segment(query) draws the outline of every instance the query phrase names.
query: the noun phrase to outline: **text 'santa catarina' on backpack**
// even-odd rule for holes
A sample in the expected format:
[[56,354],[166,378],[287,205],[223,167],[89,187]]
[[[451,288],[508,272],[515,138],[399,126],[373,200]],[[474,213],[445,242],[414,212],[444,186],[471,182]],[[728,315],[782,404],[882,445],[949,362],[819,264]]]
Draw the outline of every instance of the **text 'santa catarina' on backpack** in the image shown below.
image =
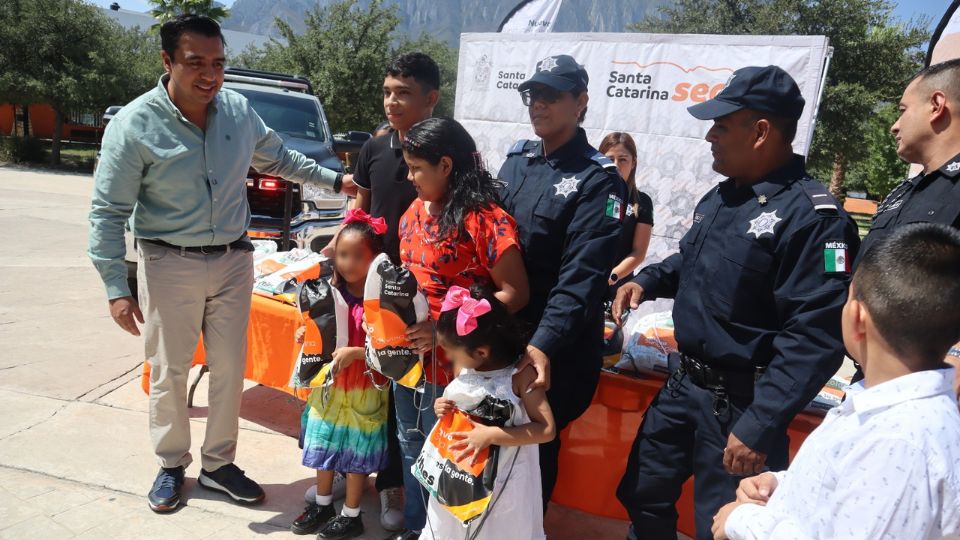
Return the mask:
[[319,377],[323,366],[333,361],[333,351],[347,345],[349,309],[340,292],[324,278],[306,280],[298,288],[296,296],[297,305],[302,314],[306,329],[302,346],[297,358],[289,386],[296,387],[318,387],[323,385],[323,377]]
[[391,263],[386,253],[376,257],[370,266],[365,286],[364,303],[364,317],[369,331],[367,339],[366,360],[369,367],[401,385],[411,388],[421,387],[425,381],[421,355],[406,336],[406,330],[410,325],[427,320],[429,308],[425,297],[418,290],[416,278],[408,271]]
[[461,449],[455,451],[448,448],[459,442],[451,437],[451,433],[466,432],[473,430],[473,423],[504,427],[513,415],[513,405],[508,401],[486,394],[481,397],[476,393],[457,395],[444,393],[444,397],[452,399],[458,404],[454,411],[439,418],[423,447],[419,457],[412,467],[412,474],[439,503],[465,525],[481,516],[491,502],[494,492],[494,483],[497,473],[499,447],[494,445],[482,450],[473,464],[471,456],[458,461],[457,456]]

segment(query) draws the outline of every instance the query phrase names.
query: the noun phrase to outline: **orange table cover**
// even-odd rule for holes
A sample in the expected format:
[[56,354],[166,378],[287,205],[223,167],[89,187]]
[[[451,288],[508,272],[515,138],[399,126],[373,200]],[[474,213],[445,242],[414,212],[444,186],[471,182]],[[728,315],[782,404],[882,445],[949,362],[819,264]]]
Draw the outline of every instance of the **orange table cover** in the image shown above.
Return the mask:
[[[270,298],[254,294],[252,300],[248,336],[247,360],[245,378],[263,385],[284,391],[305,400],[310,389],[292,389],[288,385],[300,346],[294,340],[294,332],[302,323],[302,317],[296,307]],[[193,365],[205,364],[205,352],[201,338],[193,358]],[[145,361],[142,379],[143,391],[149,393],[149,382],[150,366]]]
[[[653,375],[641,378],[607,372],[603,372],[593,402],[586,412],[561,433],[562,444],[559,459],[559,474],[552,501],[594,515],[624,520],[628,519],[627,513],[616,497],[616,489],[626,467],[626,462],[644,412],[661,388],[664,378]],[[791,460],[805,438],[822,421],[821,417],[801,413],[789,427]],[[685,484],[678,505],[680,532],[695,538],[693,495],[693,480]]]

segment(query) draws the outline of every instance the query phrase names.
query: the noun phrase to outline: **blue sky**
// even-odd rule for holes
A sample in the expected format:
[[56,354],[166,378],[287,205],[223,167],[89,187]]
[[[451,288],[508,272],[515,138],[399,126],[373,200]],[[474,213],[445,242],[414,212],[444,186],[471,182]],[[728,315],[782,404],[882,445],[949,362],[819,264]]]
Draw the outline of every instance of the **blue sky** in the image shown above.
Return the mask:
[[[899,0],[895,12],[896,16],[901,19],[907,20],[925,15],[929,19],[931,31],[936,26],[949,4],[949,0]],[[116,0],[123,9],[143,12],[149,10],[149,3],[145,0]],[[114,0],[93,0],[92,3],[107,8]],[[233,4],[235,0],[219,0],[228,7]]]
[[895,15],[901,19],[908,19],[919,16],[926,15],[929,20],[931,32],[940,21],[950,3],[949,0],[900,0],[895,9]]

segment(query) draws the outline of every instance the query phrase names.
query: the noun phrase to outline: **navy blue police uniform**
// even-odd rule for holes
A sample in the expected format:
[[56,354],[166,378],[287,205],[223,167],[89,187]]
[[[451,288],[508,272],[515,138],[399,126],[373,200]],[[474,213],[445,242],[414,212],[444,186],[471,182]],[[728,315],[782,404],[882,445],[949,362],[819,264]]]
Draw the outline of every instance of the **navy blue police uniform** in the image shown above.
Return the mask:
[[872,222],[870,230],[863,242],[861,255],[877,242],[891,233],[897,228],[906,224],[926,222],[943,224],[960,229],[960,165],[960,155],[957,155],[938,169],[926,174],[920,174],[904,181],[887,196],[879,206]]
[[[921,173],[904,181],[888,194],[878,207],[872,220],[871,227],[862,244],[858,259],[880,240],[888,236],[899,227],[914,223],[938,223],[960,229],[960,155],[957,155],[938,169],[926,174]],[[863,379],[863,373],[859,365],[851,381],[857,382]],[[954,356],[960,356],[955,348],[949,353]]]
[[[602,364],[603,306],[608,277],[614,264],[626,206],[625,187],[612,162],[588,143],[584,130],[578,127],[574,137],[546,156],[541,141],[518,141],[511,149],[497,176],[504,183],[501,194],[504,207],[516,220],[530,287],[530,300],[518,316],[533,332],[529,343],[544,352],[551,361],[551,387],[547,394],[558,432],[587,409],[596,389]],[[587,72],[568,55],[547,57],[538,63],[536,73],[519,87],[522,93],[538,82],[562,92],[587,89]],[[560,443],[558,437],[540,446],[540,462],[545,510],[555,484]]]
[[[787,426],[840,366],[844,355],[840,321],[850,275],[850,264],[860,245],[856,225],[820,183],[806,174],[803,156],[796,156],[752,185],[738,187],[733,179],[724,180],[697,203],[691,228],[680,241],[679,252],[642,270],[634,280],[644,289],[643,299],[673,298],[675,334],[680,352],[669,356],[670,376],[646,412],[617,492],[632,520],[629,538],[676,539],[677,503],[683,483],[693,474],[697,539],[711,538],[712,518],[722,505],[734,500],[739,477],[727,473],[722,462],[731,432],[751,450],[768,455],[764,465],[773,471],[786,468],[788,460]],[[734,78],[763,80],[764,74],[744,67]]]

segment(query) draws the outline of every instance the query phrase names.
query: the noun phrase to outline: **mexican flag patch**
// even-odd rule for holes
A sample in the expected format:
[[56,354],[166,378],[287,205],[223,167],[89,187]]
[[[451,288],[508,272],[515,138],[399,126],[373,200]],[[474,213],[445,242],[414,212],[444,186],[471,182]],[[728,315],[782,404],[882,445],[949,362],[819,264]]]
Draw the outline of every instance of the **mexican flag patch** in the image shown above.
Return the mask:
[[840,242],[826,242],[824,250],[824,269],[826,273],[849,273],[851,270],[851,263],[848,256],[848,247],[846,243]]
[[614,194],[609,194],[606,206],[606,210],[605,212],[606,216],[618,220],[622,220],[623,215],[623,203],[621,198]]

